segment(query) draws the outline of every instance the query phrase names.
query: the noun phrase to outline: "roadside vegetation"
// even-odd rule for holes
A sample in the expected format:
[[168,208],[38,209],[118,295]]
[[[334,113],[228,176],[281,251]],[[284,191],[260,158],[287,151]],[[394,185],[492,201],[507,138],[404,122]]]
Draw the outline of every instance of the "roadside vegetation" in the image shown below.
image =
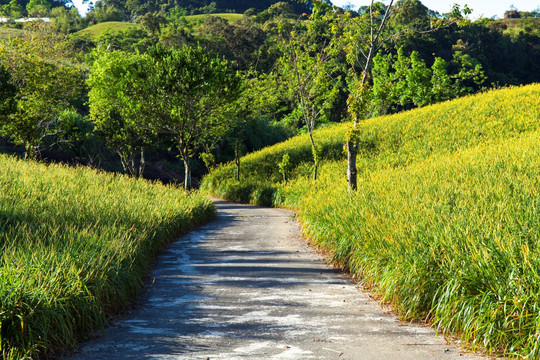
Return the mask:
[[[489,92],[390,116],[380,117],[362,122],[359,128],[358,191],[348,192],[345,176],[346,162],[341,140],[347,130],[346,124],[329,127],[315,132],[314,136],[321,144],[323,157],[319,180],[313,182],[311,175],[311,144],[306,134],[241,158],[241,181],[234,180],[235,164],[223,165],[204,178],[201,189],[226,199],[292,208],[297,211],[306,235],[322,250],[329,253],[336,264],[345,268],[384,301],[393,305],[403,319],[429,321],[441,332],[458,336],[472,349],[493,354],[529,358],[540,357],[540,346],[538,342],[539,268],[540,263],[538,190],[540,175],[540,152],[537,145],[540,138],[540,85],[533,85]],[[287,182],[283,183],[283,161],[287,157]]]
[[211,201],[179,191],[178,188],[120,175],[107,174],[82,167],[72,168],[59,165],[46,165],[1,154],[0,195],[0,353],[3,359],[35,358],[68,348],[92,331],[106,325],[109,319],[130,304],[143,287],[143,278],[158,251],[177,236],[213,218],[215,209]]

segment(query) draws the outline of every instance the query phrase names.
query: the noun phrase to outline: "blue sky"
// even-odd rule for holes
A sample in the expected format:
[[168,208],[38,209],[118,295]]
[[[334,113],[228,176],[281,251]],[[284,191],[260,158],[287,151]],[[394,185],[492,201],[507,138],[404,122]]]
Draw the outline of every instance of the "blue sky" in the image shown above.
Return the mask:
[[[419,0],[430,9],[443,13],[449,12],[455,2],[456,3],[462,6],[466,4],[474,11],[469,17],[474,20],[483,17],[490,17],[495,16],[502,18],[505,11],[510,9],[511,5],[519,10],[524,11],[529,11],[537,9],[540,5],[540,0],[457,0],[449,1],[437,0]],[[350,3],[355,7],[363,5],[369,5],[370,1],[368,0],[333,0],[332,2],[338,6],[343,6]],[[388,3],[387,0],[382,2]]]

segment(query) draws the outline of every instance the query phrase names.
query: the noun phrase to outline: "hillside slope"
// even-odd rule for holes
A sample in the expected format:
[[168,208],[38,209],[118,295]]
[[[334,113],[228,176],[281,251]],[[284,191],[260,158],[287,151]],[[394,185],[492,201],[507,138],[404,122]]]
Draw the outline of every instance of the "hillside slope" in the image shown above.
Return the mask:
[[[290,207],[296,210],[307,236],[318,246],[331,254],[335,263],[344,267],[381,297],[382,301],[391,302],[403,319],[431,321],[442,332],[455,334],[472,348],[490,353],[536,358],[540,356],[539,330],[540,316],[536,310],[540,306],[540,195],[540,84],[489,92],[408,112],[364,121],[360,128],[359,187],[354,195],[347,192],[345,176],[346,165],[342,148],[348,123],[317,131],[314,139],[322,146],[325,157],[320,179],[314,184],[309,176],[311,153],[307,137],[298,137],[242,158],[242,182],[234,181],[235,166],[231,164],[219,168],[203,180],[203,189],[229,199]],[[292,168],[288,184],[282,184],[278,166],[284,154],[289,154]]]

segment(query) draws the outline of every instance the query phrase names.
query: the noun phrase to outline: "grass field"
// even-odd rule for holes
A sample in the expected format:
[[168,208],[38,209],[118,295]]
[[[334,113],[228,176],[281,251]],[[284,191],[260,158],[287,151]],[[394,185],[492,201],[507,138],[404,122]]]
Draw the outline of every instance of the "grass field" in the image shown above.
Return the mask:
[[124,310],[142,289],[144,276],[157,252],[178,235],[213,218],[216,210],[211,202],[196,195],[188,195],[177,188],[121,176],[101,173],[89,169],[40,164],[0,155],[0,298],[0,353],[3,359],[18,359],[35,358],[68,348],[90,331],[103,327],[112,315]]
[[[81,36],[88,37],[91,39],[95,39],[104,34],[110,32],[115,33],[119,33],[126,30],[134,30],[141,29],[141,25],[137,23],[112,21],[110,22],[105,22],[90,26],[73,34],[76,36]],[[243,15],[242,14],[228,13],[218,13],[209,15],[205,14],[197,15],[192,15],[186,16],[186,21],[194,23],[199,23],[209,16],[218,16],[227,20],[230,22],[236,21],[242,19]],[[3,35],[0,28],[0,40]]]
[[241,20],[243,16],[243,14],[231,13],[217,13],[215,14],[211,14],[207,15],[207,14],[193,15],[185,16],[188,21],[202,21],[209,16],[217,16],[227,20],[230,22]]
[[[360,125],[359,185],[356,194],[348,193],[345,177],[346,167],[343,140],[350,123],[319,130],[314,137],[324,149],[325,156],[319,180],[314,184],[310,177],[311,155],[308,138],[301,136],[242,158],[243,179],[239,182],[234,181],[234,164],[222,166],[203,180],[202,189],[219,196],[240,201],[289,207],[296,210],[307,236],[318,246],[332,256],[335,263],[345,268],[387,302],[393,305],[404,320],[428,320],[442,333],[458,335],[470,348],[492,354],[533,358],[540,358],[540,248],[540,92],[540,84],[489,92],[404,113],[367,120]],[[288,184],[282,184],[278,166],[284,154],[289,154],[293,167]]]
[[105,22],[99,23],[95,25],[90,26],[74,34],[77,35],[88,36],[92,39],[94,39],[105,33],[110,32],[121,32],[126,30],[137,29],[141,28],[140,24],[124,22],[113,21],[109,22]]
[[10,38],[13,38],[22,37],[24,33],[24,30],[11,28],[4,27],[0,27],[0,41],[7,40]]

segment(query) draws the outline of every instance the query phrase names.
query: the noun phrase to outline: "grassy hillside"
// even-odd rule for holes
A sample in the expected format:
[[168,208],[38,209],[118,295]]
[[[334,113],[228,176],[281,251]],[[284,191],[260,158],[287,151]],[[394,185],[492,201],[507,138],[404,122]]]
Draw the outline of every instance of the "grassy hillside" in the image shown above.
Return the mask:
[[13,38],[22,37],[24,33],[24,30],[11,28],[3,27],[4,28],[0,28],[0,41],[4,40],[8,40],[9,38]]
[[217,16],[227,20],[230,22],[241,20],[243,16],[243,14],[231,13],[215,13],[217,14],[213,14],[207,15],[208,14],[192,15],[186,16],[187,21],[195,21],[197,22],[202,21],[209,16]]
[[505,33],[517,37],[521,32],[522,34],[527,33],[538,33],[540,30],[540,18],[521,18],[519,19],[506,19],[496,20],[495,23],[499,22],[505,25],[506,27]]
[[33,358],[70,346],[90,331],[105,325],[110,316],[123,310],[142,288],[142,279],[156,253],[177,235],[211,219],[216,212],[212,202],[195,195],[186,195],[182,190],[142,180],[136,180],[122,176],[105,174],[83,168],[70,168],[54,165],[49,166],[0,155],[0,299],[0,354],[3,359]]
[[[106,33],[119,33],[128,30],[134,30],[141,29],[141,25],[137,23],[122,22],[116,21],[109,22],[105,22],[90,26],[73,34],[77,36],[87,37],[91,39],[95,39],[100,36]],[[206,17],[211,16],[219,16],[231,22],[239,20],[244,16],[242,14],[228,13],[216,13],[218,14],[205,15],[207,14],[185,16],[188,22],[198,23],[203,22]],[[3,35],[0,30],[0,39]]]
[[[404,319],[429,320],[442,332],[455,334],[472,348],[492,353],[535,358],[540,357],[540,315],[537,310],[540,306],[540,194],[540,84],[523,87],[500,90],[395,115],[367,120],[360,126],[359,190],[352,195],[347,192],[345,176],[346,165],[342,149],[344,136],[349,124],[339,125],[316,132],[315,138],[324,148],[325,159],[320,178],[314,185],[310,177],[310,149],[307,137],[298,137],[242,158],[243,180],[234,182],[234,165],[223,166],[204,179],[202,186],[207,191],[229,199],[290,207],[297,210],[305,232],[316,245],[332,254],[334,262],[346,268],[387,302],[391,302]],[[284,154],[289,154],[292,162],[291,181],[283,185],[277,167]]]
[[76,33],[76,35],[88,36],[92,39],[94,39],[105,33],[110,32],[116,32],[118,33],[126,30],[139,29],[140,25],[139,24],[124,22],[112,21],[110,22],[105,22],[90,26]]

